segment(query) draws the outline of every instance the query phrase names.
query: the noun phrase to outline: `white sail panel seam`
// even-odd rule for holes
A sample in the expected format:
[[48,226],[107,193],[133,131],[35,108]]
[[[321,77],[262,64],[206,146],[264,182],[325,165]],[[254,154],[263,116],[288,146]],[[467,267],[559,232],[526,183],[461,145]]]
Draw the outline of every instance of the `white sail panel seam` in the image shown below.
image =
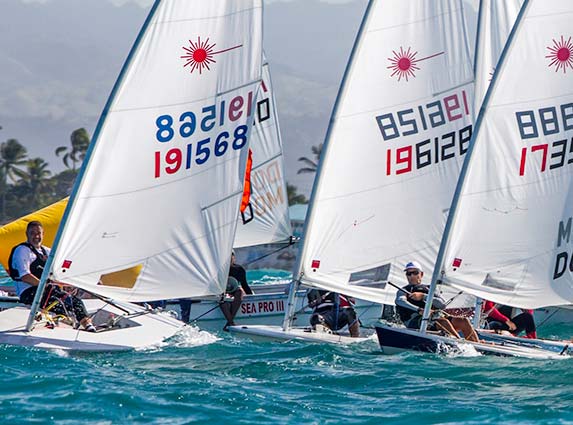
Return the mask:
[[408,22],[398,25],[394,25],[390,26],[380,27],[366,31],[365,34],[369,34],[391,29],[406,27],[424,22],[430,21],[434,20],[439,17],[448,16],[456,14],[461,10],[463,11],[463,7],[459,7],[455,9],[452,9],[448,12],[441,13],[433,15],[427,18]]
[[563,171],[561,174],[552,176],[548,175],[546,178],[534,180],[527,183],[511,185],[479,191],[468,191],[461,196],[465,197],[495,192],[512,188],[523,188],[543,182],[548,182],[560,180],[565,178],[569,175],[573,174],[573,169],[568,172]]
[[157,20],[152,22],[150,26],[156,26],[164,24],[172,23],[189,22],[198,22],[211,20],[225,18],[242,14],[263,8],[260,6],[256,6],[246,9],[242,9],[231,13],[219,15],[215,15],[207,17],[197,18],[178,19],[172,20],[160,20],[162,21]]
[[384,105],[384,108],[378,108],[367,110],[365,110],[350,114],[337,114],[336,118],[331,120],[335,126],[340,119],[351,117],[355,117],[363,115],[367,115],[377,111],[381,111],[388,110],[405,105],[410,105],[413,103],[422,102],[427,99],[443,94],[449,91],[453,91],[462,87],[470,86],[473,84],[473,80],[444,89],[438,93],[435,93],[418,98],[413,98],[410,100],[404,102],[392,104],[388,104]]
[[172,107],[190,105],[197,103],[201,103],[208,100],[217,98],[236,91],[252,86],[256,86],[261,83],[262,79],[259,79],[248,82],[241,86],[222,92],[215,94],[215,95],[191,101],[167,104],[157,104],[155,105],[136,108],[127,108],[115,109],[111,108],[108,113],[118,113],[136,111],[150,110],[157,109],[164,107]]
[[209,168],[203,169],[194,173],[188,175],[179,179],[164,183],[135,190],[132,190],[124,192],[119,192],[111,194],[101,195],[95,195],[78,197],[78,199],[102,199],[119,196],[132,193],[138,193],[156,189],[160,187],[166,187],[173,184],[178,183],[182,181],[187,180],[195,176],[208,172],[210,172],[216,168],[224,166],[226,162],[233,161],[237,156],[241,155],[236,153],[234,157],[229,157],[216,164]]
[[[117,264],[110,268],[106,268],[90,270],[88,274],[96,274],[94,273],[104,274],[107,272],[114,272],[120,269],[120,270],[131,267],[138,264],[146,264],[151,259],[166,253],[177,250],[194,242],[202,239],[209,238],[209,233],[201,236],[191,239],[179,244],[157,252],[142,258],[122,264]],[[235,220],[234,220],[221,224],[220,226],[211,228],[214,229],[219,230],[235,224]],[[67,272],[66,279],[70,279],[70,281],[78,277],[85,276],[87,273],[75,274]]]

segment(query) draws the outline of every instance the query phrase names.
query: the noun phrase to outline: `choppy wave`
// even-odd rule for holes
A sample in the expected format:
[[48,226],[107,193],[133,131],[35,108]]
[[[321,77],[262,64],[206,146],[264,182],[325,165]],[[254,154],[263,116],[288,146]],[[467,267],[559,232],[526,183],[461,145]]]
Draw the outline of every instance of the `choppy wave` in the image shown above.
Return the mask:
[[289,283],[292,278],[292,273],[287,271],[282,270],[268,269],[258,269],[254,270],[247,270],[247,278],[250,284],[285,283]]
[[[4,422],[55,422],[59,424],[144,423],[179,424],[197,423],[278,424],[343,424],[417,423],[469,424],[498,423],[511,424],[572,423],[571,407],[573,403],[573,359],[564,361],[546,361],[483,356],[470,352],[440,355],[409,353],[389,356],[382,354],[375,340],[356,345],[334,346],[296,342],[280,343],[258,343],[222,332],[209,333],[190,325],[164,344],[144,350],[121,353],[69,354],[18,347],[0,346],[0,368],[2,375],[0,406]],[[572,326],[540,328],[540,335],[567,338],[573,334]],[[256,271],[260,276],[250,276],[251,280],[263,279],[268,271]],[[291,277],[279,274],[274,277],[287,280]]]
[[68,355],[16,347],[0,347],[0,361],[3,378],[0,400],[4,421],[51,420],[63,423],[111,423],[153,422],[174,424],[206,421],[248,423],[423,423],[568,423],[571,419],[573,361],[540,361],[483,356],[449,355],[442,356],[418,353],[408,353],[392,356],[382,355],[375,341],[344,347],[296,343],[257,343],[221,332],[213,335],[191,326],[173,340],[161,347],[144,351],[112,354]]

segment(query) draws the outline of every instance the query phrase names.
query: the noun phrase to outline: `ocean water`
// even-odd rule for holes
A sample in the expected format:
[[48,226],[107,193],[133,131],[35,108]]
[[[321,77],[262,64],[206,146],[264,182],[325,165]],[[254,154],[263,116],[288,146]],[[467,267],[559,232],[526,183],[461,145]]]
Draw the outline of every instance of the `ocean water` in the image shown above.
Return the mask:
[[[375,340],[349,347],[298,343],[257,343],[221,332],[209,333],[190,327],[161,346],[141,351],[74,355],[33,349],[0,345],[0,368],[2,375],[0,394],[0,410],[3,423],[114,424],[150,423],[167,424],[210,423],[255,424],[378,424],[382,423],[507,424],[573,424],[573,360],[545,361],[480,356],[473,352],[447,356],[413,353],[390,356],[382,355]],[[549,326],[539,329],[543,336],[570,337],[573,333],[573,327]],[[251,280],[284,279],[284,274],[265,271],[258,276],[250,274]]]

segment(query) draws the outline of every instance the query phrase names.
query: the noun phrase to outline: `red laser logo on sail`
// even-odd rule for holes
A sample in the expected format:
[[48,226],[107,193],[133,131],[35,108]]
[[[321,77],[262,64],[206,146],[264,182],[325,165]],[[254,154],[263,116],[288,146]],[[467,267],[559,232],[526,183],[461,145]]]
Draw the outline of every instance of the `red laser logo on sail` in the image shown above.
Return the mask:
[[398,76],[398,81],[400,81],[403,77],[407,82],[409,77],[416,77],[414,71],[420,70],[418,63],[425,60],[436,57],[445,53],[444,51],[430,56],[419,59],[415,58],[418,53],[412,51],[410,46],[405,52],[402,46],[399,52],[393,51],[394,56],[389,58],[388,59],[391,65],[386,68],[392,70],[390,77]]
[[209,65],[215,63],[214,55],[222,53],[242,47],[242,45],[235,46],[230,48],[218,51],[213,50],[216,45],[216,43],[209,44],[209,38],[205,41],[201,41],[199,36],[196,42],[189,40],[189,47],[182,47],[186,54],[180,57],[186,61],[184,67],[190,66],[190,73],[192,73],[196,70],[198,70],[200,75],[204,69],[210,70]]
[[553,39],[553,46],[547,47],[549,54],[545,57],[551,60],[549,67],[555,66],[555,72],[558,72],[561,68],[565,74],[568,67],[573,69],[573,44],[571,41],[571,36],[566,42],[562,35],[560,41]]

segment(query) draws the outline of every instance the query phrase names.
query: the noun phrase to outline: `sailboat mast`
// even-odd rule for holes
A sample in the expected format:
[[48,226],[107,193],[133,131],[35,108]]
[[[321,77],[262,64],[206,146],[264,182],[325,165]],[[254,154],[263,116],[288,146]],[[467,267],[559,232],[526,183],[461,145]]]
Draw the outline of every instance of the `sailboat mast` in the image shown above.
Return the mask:
[[308,230],[311,226],[314,215],[314,205],[321,182],[323,174],[322,169],[327,157],[332,133],[343,96],[347,88],[347,79],[354,65],[354,59],[362,41],[364,30],[371,15],[371,11],[376,0],[369,0],[352,49],[341,83],[332,112],[320,157],[316,175],[312,190],[303,230],[303,238],[293,275],[293,280],[290,286],[288,302],[283,323],[283,330],[287,330],[291,327],[295,306],[295,297],[302,278],[302,263],[307,247],[307,238]]
[[519,27],[526,9],[529,6],[530,0],[525,0],[509,36],[506,44],[500,58],[495,72],[487,91],[474,127],[472,137],[460,174],[448,216],[443,236],[441,241],[435,266],[423,315],[420,331],[426,333],[433,299],[440,277],[444,273],[443,267],[445,252],[448,245],[452,227],[455,222],[461,194],[463,190],[470,163],[474,150],[476,137],[479,132],[487,104],[495,87],[505,59],[506,55],[510,48],[516,33]]
[[[481,46],[480,40],[481,28],[484,17],[485,0],[480,0],[479,3],[477,24],[476,33],[474,55],[473,67],[474,73],[474,78],[477,74],[478,70],[479,50]],[[474,103],[474,113],[479,110],[479,105]],[[476,93],[475,98],[478,97]]]
[[153,5],[121,70],[97,124],[92,141],[89,146],[86,155],[79,173],[74,184],[69,200],[67,204],[50,253],[40,280],[31,308],[26,327],[26,331],[30,331],[33,326],[47,282],[51,274],[53,260],[71,212],[74,206],[76,197],[82,184],[83,178],[91,159],[97,143],[101,129],[105,121],[112,104],[124,78],[124,76],[135,54],[138,49],[142,39],[162,0],[155,0]]

